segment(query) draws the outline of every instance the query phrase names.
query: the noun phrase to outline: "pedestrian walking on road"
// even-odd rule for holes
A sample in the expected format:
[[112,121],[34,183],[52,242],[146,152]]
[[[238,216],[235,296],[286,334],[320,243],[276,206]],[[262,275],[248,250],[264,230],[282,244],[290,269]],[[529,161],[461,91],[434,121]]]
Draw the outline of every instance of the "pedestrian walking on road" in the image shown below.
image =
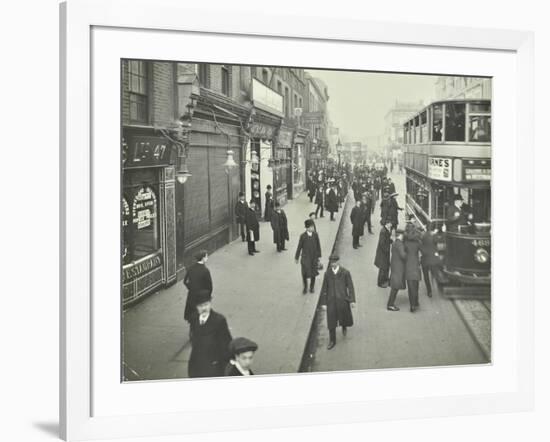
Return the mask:
[[321,303],[326,309],[326,314],[327,324],[329,331],[329,339],[328,350],[332,349],[336,344],[336,328],[341,325],[343,335],[347,336],[347,328],[353,326],[353,317],[351,309],[355,307],[355,294],[353,282],[350,272],[339,264],[339,257],[336,255],[331,255],[329,259],[329,266],[324,275],[321,291]]
[[391,249],[391,256],[390,267],[391,271],[390,276],[390,293],[386,308],[391,311],[399,311],[399,308],[395,306],[396,297],[399,290],[403,290],[406,288],[405,275],[405,267],[407,255],[403,241],[404,230],[400,229],[396,229],[396,237]]
[[259,346],[254,342],[244,337],[240,337],[232,340],[229,345],[230,357],[231,358],[225,369],[224,376],[249,376],[254,374],[251,369],[255,353]]
[[392,229],[397,229],[398,225],[398,212],[404,210],[398,204],[396,198],[398,195],[397,193],[393,193],[389,195],[389,200],[387,210],[387,219],[389,219],[392,224]]
[[405,250],[407,255],[406,259],[405,272],[411,312],[416,311],[419,307],[419,299],[418,295],[419,287],[419,282],[421,279],[421,270],[419,253],[421,244],[421,233],[413,223],[409,222],[406,227],[404,237]]
[[190,323],[191,329],[191,344],[192,348],[188,365],[188,375],[192,378],[222,376],[226,365],[229,359],[228,347],[232,337],[225,317],[212,309],[211,301],[212,297],[211,293],[207,290],[202,290],[198,292],[196,299],[196,311],[193,315]]
[[387,288],[389,285],[390,259],[390,253],[392,241],[391,236],[391,223],[387,222],[382,227],[380,231],[374,264],[379,270],[378,272],[377,285],[382,288]]
[[260,251],[256,249],[255,242],[260,239],[260,234],[259,223],[255,209],[255,204],[254,200],[250,200],[249,206],[247,210],[245,219],[247,232],[246,235],[246,239],[248,243],[248,252],[252,257],[255,253],[259,253]]
[[330,213],[330,220],[335,222],[334,213],[338,211],[338,201],[337,190],[334,182],[332,182],[326,193],[326,208]]
[[310,293],[314,293],[315,279],[318,274],[319,261],[321,257],[321,248],[318,234],[314,230],[314,223],[309,219],[305,221],[306,231],[300,236],[295,256],[296,264],[300,259],[301,267],[301,272],[303,283],[303,294],[307,294],[307,279],[310,279],[310,285],[309,289]]
[[441,263],[437,249],[435,238],[438,232],[438,230],[433,223],[429,223],[427,230],[423,233],[421,241],[421,266],[428,297],[432,297],[432,291],[431,278],[435,278],[435,274],[439,265]]
[[315,217],[317,218],[319,214],[319,209],[320,211],[320,217],[323,218],[324,216],[324,208],[325,200],[324,189],[322,185],[318,185],[317,191],[315,195],[315,205],[316,203]]
[[206,290],[212,293],[213,289],[213,285],[210,272],[206,265],[208,258],[207,250],[201,250],[194,255],[195,261],[196,261],[188,270],[184,278],[183,282],[188,291],[184,314],[184,319],[189,322],[195,312],[196,298],[197,294],[202,290]]
[[239,226],[240,234],[243,242],[246,241],[246,211],[248,206],[245,200],[245,196],[243,192],[239,192],[239,198],[236,204],[235,209],[236,221]]
[[277,252],[280,252],[287,249],[285,247],[285,241],[289,240],[288,222],[287,220],[286,213],[280,208],[280,204],[277,200],[274,204],[274,210],[271,217],[271,226],[273,230],[273,241],[276,245]]
[[369,234],[373,234],[372,229],[371,217],[372,211],[372,201],[369,196],[369,192],[366,192],[362,197],[362,202],[361,207],[362,211],[363,227],[366,222],[368,231]]
[[314,232],[317,232],[316,225],[314,220],[316,217],[315,211],[308,214],[309,221],[310,219],[313,224],[313,228]]
[[359,237],[363,235],[364,231],[364,216],[362,208],[362,204],[360,200],[356,200],[356,204],[351,211],[350,218],[352,225],[352,245],[354,249],[358,249],[360,246],[359,241]]
[[264,219],[267,223],[271,221],[271,215],[273,211],[273,200],[272,187],[271,185],[267,185],[265,195],[265,204],[264,215]]

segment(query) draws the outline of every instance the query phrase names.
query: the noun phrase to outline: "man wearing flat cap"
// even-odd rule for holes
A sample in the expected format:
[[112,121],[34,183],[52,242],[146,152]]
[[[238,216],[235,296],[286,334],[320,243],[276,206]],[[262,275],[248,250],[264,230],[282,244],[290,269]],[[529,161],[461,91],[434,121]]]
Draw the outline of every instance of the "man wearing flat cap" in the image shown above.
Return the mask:
[[398,211],[404,210],[399,206],[396,198],[398,195],[398,193],[393,193],[389,195],[389,199],[387,209],[387,219],[389,219],[392,224],[392,230],[397,229],[398,223]]
[[303,294],[307,294],[307,279],[310,279],[310,293],[314,293],[315,279],[318,274],[318,263],[321,256],[321,249],[319,237],[315,230],[314,222],[308,218],[305,222],[306,231],[300,236],[295,255],[295,260],[297,264],[300,258],[303,286]]
[[188,374],[190,378],[222,376],[229,358],[228,347],[232,337],[225,317],[212,309],[211,304],[212,294],[207,290],[200,290],[195,297],[196,304],[196,310],[190,322],[191,334],[191,342],[192,348],[188,366]]
[[461,194],[455,194],[453,197],[453,204],[447,209],[447,213],[446,226],[447,231],[455,232],[459,232],[461,226],[468,226],[470,221],[473,217],[464,210],[464,203],[463,198]]
[[327,323],[329,331],[329,343],[327,348],[330,350],[336,345],[336,330],[337,326],[341,326],[343,335],[347,336],[347,328],[353,325],[353,318],[351,308],[355,308],[355,295],[353,283],[350,272],[346,269],[339,265],[339,257],[336,255],[331,255],[329,259],[329,268],[325,271],[321,292],[321,304],[326,307]]
[[224,376],[247,376],[255,374],[251,371],[251,367],[255,353],[259,346],[254,342],[244,337],[239,337],[232,340],[229,345],[230,360],[225,369]]

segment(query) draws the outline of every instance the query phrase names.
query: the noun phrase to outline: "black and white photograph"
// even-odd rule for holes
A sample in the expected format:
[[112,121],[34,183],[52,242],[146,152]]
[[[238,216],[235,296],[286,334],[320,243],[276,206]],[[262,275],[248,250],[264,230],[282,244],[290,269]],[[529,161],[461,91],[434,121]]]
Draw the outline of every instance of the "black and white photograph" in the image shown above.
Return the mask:
[[234,65],[180,61],[122,59],[121,64],[121,210],[122,214],[121,247],[122,381],[133,381],[467,365],[491,364],[491,78],[429,74],[331,70],[298,67]]

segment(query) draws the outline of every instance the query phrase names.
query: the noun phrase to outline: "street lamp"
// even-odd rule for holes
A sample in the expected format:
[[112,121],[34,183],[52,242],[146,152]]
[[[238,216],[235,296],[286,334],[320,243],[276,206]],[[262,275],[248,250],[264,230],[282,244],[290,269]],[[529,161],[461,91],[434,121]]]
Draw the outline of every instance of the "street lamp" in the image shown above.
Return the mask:
[[237,168],[237,163],[235,162],[233,157],[234,153],[232,150],[228,150],[227,153],[227,158],[223,165],[226,172],[228,175],[236,166]]

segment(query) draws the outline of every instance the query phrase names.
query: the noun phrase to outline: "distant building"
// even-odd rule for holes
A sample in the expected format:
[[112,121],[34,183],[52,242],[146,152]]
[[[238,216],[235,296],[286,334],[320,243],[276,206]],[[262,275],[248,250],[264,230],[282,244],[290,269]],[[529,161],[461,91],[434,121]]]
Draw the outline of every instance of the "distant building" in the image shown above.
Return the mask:
[[325,83],[321,80],[312,76],[306,72],[305,77],[307,81],[308,96],[304,103],[304,111],[302,119],[305,128],[309,130],[308,139],[308,149],[306,154],[308,168],[315,164],[321,164],[326,161],[329,151],[329,130],[330,122],[327,107],[329,98],[328,89]]
[[473,98],[486,99],[491,99],[492,95],[492,86],[490,78],[469,77],[461,76],[439,76],[435,82],[436,96],[436,100],[453,99],[469,99]]
[[403,123],[421,109],[425,106],[423,101],[408,102],[396,101],[393,106],[386,114],[384,118],[385,128],[383,138],[383,145],[387,157],[394,157],[398,155],[401,149],[403,142]]

